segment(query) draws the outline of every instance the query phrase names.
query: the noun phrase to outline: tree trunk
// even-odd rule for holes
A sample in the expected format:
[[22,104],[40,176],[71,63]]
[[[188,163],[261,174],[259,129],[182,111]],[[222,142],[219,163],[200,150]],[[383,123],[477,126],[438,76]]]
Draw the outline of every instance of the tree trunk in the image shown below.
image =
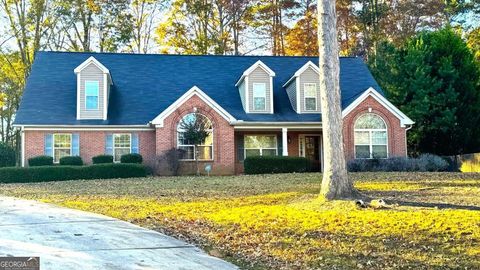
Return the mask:
[[334,199],[349,198],[353,197],[355,193],[352,182],[348,180],[344,152],[342,130],[343,124],[341,110],[341,103],[339,83],[339,61],[338,44],[336,26],[336,20],[335,1],[327,0],[318,0],[318,17],[319,21],[318,26],[319,50],[320,88],[322,118],[324,157],[324,170],[320,196],[329,200]]

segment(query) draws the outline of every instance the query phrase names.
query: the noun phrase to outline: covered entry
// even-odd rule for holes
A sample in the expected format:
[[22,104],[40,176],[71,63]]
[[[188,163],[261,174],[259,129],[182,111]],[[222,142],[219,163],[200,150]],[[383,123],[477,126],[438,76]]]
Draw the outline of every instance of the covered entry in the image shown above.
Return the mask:
[[321,124],[316,124],[318,125],[277,127],[273,126],[266,127],[244,126],[235,126],[236,173],[243,173],[243,160],[247,157],[253,155],[271,155],[298,156],[307,158],[311,164],[311,171],[320,172],[323,168],[322,137]]
[[322,171],[323,167],[322,138],[322,134],[299,134],[298,138],[299,140],[299,156],[307,158],[311,163],[311,171]]

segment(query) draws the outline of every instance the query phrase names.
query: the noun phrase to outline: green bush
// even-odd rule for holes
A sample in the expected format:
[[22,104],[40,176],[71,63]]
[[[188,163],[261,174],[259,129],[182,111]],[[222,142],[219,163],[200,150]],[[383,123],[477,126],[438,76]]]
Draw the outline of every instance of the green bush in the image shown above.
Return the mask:
[[121,156],[121,163],[134,163],[141,164],[143,160],[142,156],[140,154],[132,153],[130,154],[126,154]]
[[37,156],[28,159],[28,163],[30,167],[41,166],[52,166],[53,164],[53,157],[49,156]]
[[355,172],[380,171],[388,172],[391,171],[401,171],[410,172],[417,171],[421,172],[444,171],[448,169],[449,165],[447,161],[440,157],[435,155],[429,154],[423,154],[417,158],[398,157],[394,157],[385,159],[356,159],[348,161],[348,171]]
[[92,159],[93,164],[98,164],[113,163],[113,156],[111,155],[97,155],[99,156],[94,156]]
[[145,166],[138,164],[96,164],[98,165],[82,166],[47,166],[22,168],[18,167],[0,168],[0,183],[21,183],[36,182],[57,181],[86,179],[105,179],[118,178],[141,177],[145,177],[147,174],[147,169]]
[[81,166],[83,165],[83,161],[81,157],[79,156],[67,156],[60,158],[59,162],[61,166],[62,165]]
[[16,153],[15,149],[11,146],[7,144],[3,143],[0,143],[0,167],[11,167],[16,165]]
[[244,170],[245,174],[258,174],[279,173],[283,173],[304,172],[309,171],[310,163],[307,158],[301,157],[275,156],[256,156],[254,157],[247,157],[244,162]]

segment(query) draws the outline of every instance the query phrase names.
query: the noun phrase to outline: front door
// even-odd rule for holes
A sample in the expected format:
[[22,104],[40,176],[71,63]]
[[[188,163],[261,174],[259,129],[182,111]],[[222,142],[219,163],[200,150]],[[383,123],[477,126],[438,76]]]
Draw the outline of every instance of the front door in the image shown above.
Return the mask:
[[320,171],[321,167],[320,156],[320,137],[318,136],[305,136],[305,157],[311,161],[311,170],[314,171]]

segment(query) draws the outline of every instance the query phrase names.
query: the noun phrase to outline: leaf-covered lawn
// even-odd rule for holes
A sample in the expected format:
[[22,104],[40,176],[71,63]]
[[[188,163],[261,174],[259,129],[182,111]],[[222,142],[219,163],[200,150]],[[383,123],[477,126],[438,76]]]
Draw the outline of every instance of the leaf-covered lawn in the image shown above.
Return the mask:
[[321,202],[317,198],[321,174],[292,174],[257,176],[205,177],[185,177],[76,181],[24,184],[0,184],[0,193],[19,197],[35,199],[112,216],[183,238],[202,246],[214,255],[223,257],[247,268],[258,269],[449,269],[480,269],[480,174],[430,173],[370,173],[349,175],[356,180],[356,187],[369,196],[386,199],[393,206],[388,209],[357,209],[352,201]]

